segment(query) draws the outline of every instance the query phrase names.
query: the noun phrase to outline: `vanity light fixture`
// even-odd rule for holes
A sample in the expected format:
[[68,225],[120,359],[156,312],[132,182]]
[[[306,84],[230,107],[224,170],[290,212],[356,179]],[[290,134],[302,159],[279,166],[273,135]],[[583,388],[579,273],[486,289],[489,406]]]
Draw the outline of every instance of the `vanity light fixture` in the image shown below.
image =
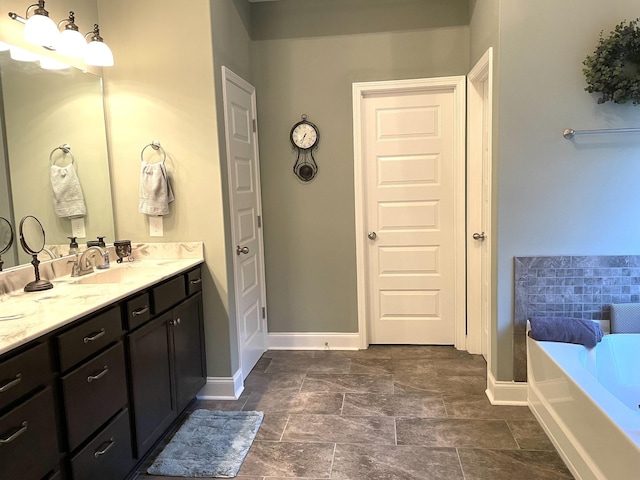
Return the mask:
[[[39,0],[38,3],[30,5],[27,9],[24,18],[13,12],[8,13],[11,18],[25,24],[24,33],[24,38],[26,42],[36,45],[42,46],[46,48],[54,48],[58,38],[59,32],[56,23],[49,17],[49,13],[45,8],[45,0]],[[33,10],[30,16],[30,12],[33,8]]]
[[84,37],[90,39],[85,50],[84,60],[87,65],[106,67],[114,65],[114,58],[111,50],[103,40],[100,33],[98,24],[95,24],[93,31],[89,32]]
[[59,29],[64,23],[64,29],[60,33],[56,47],[57,52],[65,56],[76,58],[81,58],[84,56],[87,43],[83,35],[79,32],[78,27],[75,23],[75,16],[73,11],[70,10],[68,19],[64,19],[59,22],[57,28]]

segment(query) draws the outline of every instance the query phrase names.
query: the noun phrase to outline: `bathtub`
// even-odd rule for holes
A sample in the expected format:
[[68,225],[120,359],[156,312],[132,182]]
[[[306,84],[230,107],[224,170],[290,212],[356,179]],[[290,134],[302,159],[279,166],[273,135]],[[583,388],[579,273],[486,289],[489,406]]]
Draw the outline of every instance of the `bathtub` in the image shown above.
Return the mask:
[[569,469],[577,479],[620,480],[640,479],[640,334],[609,334],[591,351],[580,345],[551,342],[539,342],[527,337],[528,401],[530,408],[549,436]]

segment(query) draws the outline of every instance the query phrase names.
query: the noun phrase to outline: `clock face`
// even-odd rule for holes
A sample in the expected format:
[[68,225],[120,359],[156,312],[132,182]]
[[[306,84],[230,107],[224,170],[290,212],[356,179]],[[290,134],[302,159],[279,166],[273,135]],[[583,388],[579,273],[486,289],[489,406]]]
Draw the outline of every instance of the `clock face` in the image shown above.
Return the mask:
[[294,127],[291,133],[291,140],[295,146],[301,149],[308,149],[312,147],[317,143],[318,139],[318,133],[316,129],[312,124],[308,123],[301,123]]

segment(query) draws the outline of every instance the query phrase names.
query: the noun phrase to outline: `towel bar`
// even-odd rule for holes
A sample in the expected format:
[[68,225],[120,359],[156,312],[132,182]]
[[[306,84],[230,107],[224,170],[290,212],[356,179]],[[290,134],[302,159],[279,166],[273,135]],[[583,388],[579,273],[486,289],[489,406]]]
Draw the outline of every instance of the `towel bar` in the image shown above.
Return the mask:
[[603,129],[583,130],[565,129],[563,132],[563,137],[566,139],[572,139],[575,135],[588,134],[611,133],[633,133],[640,132],[640,128],[620,128],[616,129]]

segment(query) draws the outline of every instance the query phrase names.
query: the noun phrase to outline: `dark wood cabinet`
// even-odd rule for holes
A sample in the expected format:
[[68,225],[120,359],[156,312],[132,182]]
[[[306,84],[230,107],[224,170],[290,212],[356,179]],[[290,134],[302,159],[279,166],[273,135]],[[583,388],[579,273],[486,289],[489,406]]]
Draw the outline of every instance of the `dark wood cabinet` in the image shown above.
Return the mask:
[[177,416],[177,410],[172,394],[172,353],[170,334],[170,324],[172,317],[170,313],[166,313],[144,325],[139,329],[128,335],[127,341],[130,363],[131,397],[132,401],[136,451],[136,457],[141,458],[174,420]]
[[141,458],[196,395],[206,381],[206,376],[202,304],[202,295],[197,293],[130,334],[127,340],[130,362],[132,409],[134,413],[135,439],[137,458]]
[[112,305],[73,322],[0,356],[0,480],[124,480],[174,422],[206,382],[203,306],[201,288],[200,266],[136,292]]
[[51,388],[47,387],[7,413],[0,418],[0,478],[10,480],[39,480],[52,471],[59,461],[54,401]]
[[173,323],[171,331],[173,335],[173,342],[177,408],[180,413],[206,383],[206,372],[204,342],[204,328],[202,310],[202,294],[196,294],[183,302],[172,311]]

